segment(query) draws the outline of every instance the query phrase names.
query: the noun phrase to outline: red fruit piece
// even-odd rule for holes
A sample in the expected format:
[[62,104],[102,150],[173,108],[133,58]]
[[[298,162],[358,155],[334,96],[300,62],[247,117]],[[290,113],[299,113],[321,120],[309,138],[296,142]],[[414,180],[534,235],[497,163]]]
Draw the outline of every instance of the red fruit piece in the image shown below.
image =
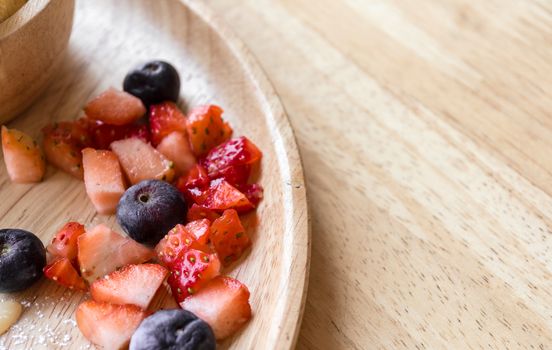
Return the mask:
[[42,129],[44,136],[43,145],[45,154],[48,161],[55,166],[60,169],[79,179],[83,178],[82,158],[81,151],[82,149],[91,145],[91,139],[89,135],[88,122],[84,119],[79,119],[75,121],[57,122],[46,126]]
[[251,167],[260,161],[262,154],[260,150],[248,139],[244,136],[230,140],[212,149],[201,162],[207,171],[210,179],[224,178],[233,185],[246,183],[249,176]]
[[222,211],[228,209],[235,209],[240,213],[245,213],[255,208],[245,195],[226,181],[222,179],[212,180],[209,188],[200,195],[196,197],[196,203],[209,209],[218,211]]
[[157,148],[158,151],[174,163],[176,173],[179,175],[185,174],[195,166],[196,160],[190,148],[188,138],[184,132],[172,132],[162,139]]
[[44,175],[46,167],[44,157],[40,148],[36,142],[28,135],[16,129],[12,129],[2,126],[1,132],[2,136],[2,147],[4,156],[4,160],[7,170],[9,176],[12,181],[18,183],[28,183],[41,181]]
[[150,128],[152,136],[152,143],[157,146],[166,136],[175,131],[184,132],[186,131],[186,118],[174,102],[167,101],[162,103],[150,106],[149,115]]
[[173,265],[168,279],[168,283],[171,288],[172,293],[175,299],[178,303],[182,302],[185,298],[201,290],[209,281],[220,273],[220,262],[216,254],[207,254],[199,250],[191,249],[183,254]]
[[117,305],[89,300],[79,305],[76,312],[76,321],[79,329],[86,338],[97,346],[107,349],[120,350],[127,348],[131,337],[140,324],[150,313],[145,311],[134,305]]
[[132,123],[141,117],[146,114],[146,109],[140,99],[128,93],[110,87],[110,88],[89,102],[84,108],[84,110],[88,118],[95,120],[99,120],[105,123],[115,125],[123,125]]
[[123,266],[130,264],[139,264],[148,261],[155,255],[154,251],[140,244],[129,238],[124,237],[113,231],[107,226],[100,224],[79,237],[78,242],[78,260],[82,275],[87,281],[92,282],[98,278],[110,273]]
[[113,152],[106,150],[95,150],[91,148],[86,148],[82,151],[83,157],[84,180],[86,191],[98,214],[111,214],[115,213],[119,200],[125,191],[125,184],[121,168],[117,157]]
[[228,124],[224,122],[221,116],[223,111],[220,107],[213,105],[207,105],[194,108],[190,113],[187,120],[187,126],[186,126],[192,150],[196,156],[206,155],[205,154],[214,147],[225,141],[231,136],[232,130]]
[[197,164],[188,172],[187,176],[182,176],[178,179],[176,183],[176,187],[183,193],[187,200],[193,203],[198,201],[203,194],[203,193],[207,188],[209,184],[210,180],[204,168],[201,165]]
[[66,258],[59,258],[52,263],[44,267],[43,271],[46,277],[70,289],[75,289],[85,291],[87,287],[85,282],[78,273],[74,266],[72,265],[70,260]]
[[250,239],[241,223],[238,215],[236,211],[232,209],[228,210],[225,210],[222,216],[214,221],[211,226],[211,240],[216,252],[222,261],[223,265],[226,266],[239,259],[244,251],[251,245]]
[[120,164],[131,183],[135,184],[141,181],[149,179],[156,179],[171,182],[174,176],[174,168],[173,163],[165,158],[165,157],[149,144],[137,138],[130,138],[128,139],[114,141],[111,145],[113,152],[118,156]]
[[186,230],[191,233],[200,244],[207,244],[210,239],[210,221],[207,219],[202,219],[198,220],[192,221],[185,225]]
[[262,186],[258,184],[243,184],[238,187],[238,188],[248,199],[256,208],[261,200],[262,200],[263,196],[264,190]]
[[190,222],[195,220],[206,219],[207,219],[212,222],[213,221],[219,217],[221,216],[216,212],[194,203],[188,210],[187,216],[187,220]]
[[251,317],[251,307],[249,303],[249,299],[250,293],[246,286],[237,280],[226,276],[218,276],[213,279],[202,289],[198,293],[191,296],[180,303],[182,308],[195,314],[209,324],[218,340],[229,337],[242,327]]
[[132,137],[136,137],[146,142],[150,142],[151,138],[148,126],[144,124],[140,125],[135,124],[127,125],[112,125],[103,123],[99,121],[92,121],[90,127],[90,133],[94,144],[94,148],[99,149],[109,149],[111,142]]
[[72,261],[77,258],[78,246],[77,248],[78,238],[85,233],[85,229],[83,225],[77,222],[68,222],[57,232],[52,241],[47,247],[47,251],[55,257],[59,257],[66,258]]
[[170,268],[179,260],[184,253],[191,249],[201,250],[202,251],[209,252],[209,247],[204,243],[199,242],[194,234],[188,230],[187,230],[185,226],[179,224],[169,231],[169,232],[157,245],[155,249],[158,257],[162,264]]
[[130,304],[146,309],[167,276],[168,270],[161,266],[156,264],[141,264],[137,265],[128,265],[123,268],[95,281],[90,287],[91,296],[95,301],[121,305]]

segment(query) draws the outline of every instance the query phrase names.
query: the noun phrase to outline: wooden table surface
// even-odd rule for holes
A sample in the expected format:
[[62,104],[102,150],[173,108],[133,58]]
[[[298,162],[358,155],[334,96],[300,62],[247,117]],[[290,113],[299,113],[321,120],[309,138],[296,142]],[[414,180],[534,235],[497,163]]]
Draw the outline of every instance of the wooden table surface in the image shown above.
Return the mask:
[[293,124],[304,163],[312,221],[312,249],[310,283],[298,349],[440,349],[519,348],[542,349],[552,347],[552,95],[552,4],[545,0],[518,1],[418,0],[213,0],[207,1],[231,26],[255,54],[277,90]]

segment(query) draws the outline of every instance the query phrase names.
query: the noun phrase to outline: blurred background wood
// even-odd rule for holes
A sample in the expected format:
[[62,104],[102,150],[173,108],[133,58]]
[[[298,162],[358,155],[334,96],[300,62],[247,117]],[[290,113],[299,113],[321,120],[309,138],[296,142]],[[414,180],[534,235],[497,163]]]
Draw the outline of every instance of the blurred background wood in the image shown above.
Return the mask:
[[220,14],[253,51],[275,85],[294,126],[305,168],[313,224],[312,257],[309,291],[298,347],[302,349],[336,349],[549,348],[552,344],[552,192],[550,147],[552,143],[552,48],[550,41],[552,22],[552,3],[547,1],[389,0],[208,0],[208,4]]

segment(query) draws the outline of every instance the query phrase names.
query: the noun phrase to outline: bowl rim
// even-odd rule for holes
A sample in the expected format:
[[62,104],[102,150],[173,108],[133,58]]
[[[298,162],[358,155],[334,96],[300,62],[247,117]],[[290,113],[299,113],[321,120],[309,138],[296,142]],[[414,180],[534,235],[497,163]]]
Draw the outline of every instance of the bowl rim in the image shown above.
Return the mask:
[[25,4],[18,9],[15,13],[2,22],[0,22],[0,41],[4,39],[17,31],[26,25],[30,21],[44,10],[51,1],[52,0],[28,0]]

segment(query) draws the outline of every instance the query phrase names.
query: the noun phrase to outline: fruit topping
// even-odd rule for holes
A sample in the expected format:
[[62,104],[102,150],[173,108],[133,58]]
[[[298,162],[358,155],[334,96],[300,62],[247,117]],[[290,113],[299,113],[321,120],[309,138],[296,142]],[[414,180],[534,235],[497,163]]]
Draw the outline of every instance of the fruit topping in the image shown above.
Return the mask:
[[185,298],[201,290],[209,281],[220,273],[220,262],[216,254],[209,254],[195,249],[191,249],[186,251],[172,265],[168,280],[173,296],[178,303],[182,302]]
[[53,262],[45,267],[44,268],[44,275],[48,278],[70,289],[75,289],[85,291],[87,287],[85,282],[74,267],[69,259],[65,258],[59,258]]
[[16,129],[12,129],[2,126],[1,135],[2,133],[2,147],[4,159],[9,177],[13,182],[20,183],[29,183],[41,181],[44,175],[46,167],[44,157],[40,148],[36,142],[28,135]]
[[262,200],[263,196],[264,190],[262,186],[258,184],[242,184],[244,185],[239,185],[238,188],[247,198],[256,208],[261,200]]
[[226,181],[222,179],[212,180],[208,189],[196,197],[196,203],[212,210],[221,211],[228,209],[235,209],[240,213],[245,213],[255,208],[253,205],[244,194]]
[[141,99],[146,106],[156,103],[162,102],[167,100],[177,102],[180,90],[180,79],[177,71],[170,63],[163,61],[156,60],[141,64],[133,69],[125,76],[123,84],[123,90]]
[[214,147],[227,140],[231,137],[232,131],[228,124],[224,122],[221,116],[223,111],[220,107],[213,105],[207,105],[194,108],[190,113],[187,120],[187,130],[192,150],[196,156],[201,156],[206,154]]
[[18,302],[12,301],[0,301],[0,335],[8,331],[11,326],[16,323],[20,316],[22,312],[22,306]]
[[109,149],[112,142],[115,141],[128,138],[135,137],[147,142],[151,142],[151,136],[149,128],[146,124],[113,125],[112,125],[97,121],[91,121],[89,127],[91,137],[93,142],[94,148],[99,149]]
[[219,214],[214,211],[194,203],[188,210],[187,217],[187,219],[189,222],[202,219],[206,219],[212,222],[213,221],[219,217],[220,217],[220,214]]
[[85,229],[83,225],[77,222],[68,222],[58,231],[46,249],[55,258],[66,258],[71,261],[75,260],[77,258],[78,246],[77,248],[78,238],[85,233]]
[[154,255],[153,251],[129,238],[124,237],[113,231],[107,226],[100,224],[89,230],[78,238],[78,260],[82,275],[88,282],[92,282],[98,278],[110,273],[117,269],[129,264],[139,264],[150,260]]
[[251,244],[250,239],[241,223],[238,215],[236,211],[232,209],[228,210],[225,210],[222,216],[214,221],[211,226],[211,241],[215,249],[223,264],[226,266],[239,259],[242,254]]
[[162,139],[161,143],[157,146],[157,150],[168,159],[173,162],[176,174],[179,175],[185,174],[193,168],[195,167],[196,161],[195,157],[191,151],[186,133],[181,132],[173,132]]
[[192,350],[216,350],[216,341],[212,330],[208,324],[189,311],[179,309],[177,310],[161,310],[146,318],[140,325],[132,337],[130,343],[129,350],[173,349]]
[[223,339],[235,333],[245,323],[251,318],[251,308],[249,304],[249,299],[250,293],[246,286],[237,280],[226,276],[218,276],[213,279],[202,289],[195,294],[187,298],[180,304],[183,309],[190,311],[208,323],[211,327],[215,335],[216,339]]
[[186,132],[186,117],[180,110],[175,103],[167,101],[162,103],[150,106],[149,115],[149,120],[152,137],[152,141],[154,145],[158,145],[166,136],[173,132]]
[[187,209],[186,202],[180,192],[173,186],[166,182],[157,180],[146,180],[130,187],[124,194],[121,199],[117,208],[117,219],[119,224],[128,235],[130,237],[136,241],[147,245],[154,246],[164,237],[166,233],[176,225],[185,221]]
[[102,302],[107,302],[113,304],[130,304],[138,306],[143,309],[146,309],[167,276],[168,272],[164,267],[156,264],[140,264],[136,265],[128,265],[119,270],[113,272],[103,278],[96,280],[90,287],[91,296],[95,301]]
[[199,219],[197,220],[191,221],[187,224],[186,224],[185,228],[188,232],[192,233],[195,239],[201,244],[207,244],[210,240],[210,221],[207,219]]
[[149,144],[137,138],[130,138],[122,140],[115,141],[111,144],[111,148],[118,157],[120,164],[131,183],[136,184],[142,180],[156,179],[171,182],[174,176],[174,168],[173,163],[165,158],[165,157]]
[[103,348],[118,350],[126,349],[133,334],[143,320],[147,317],[149,313],[133,305],[117,305],[89,300],[79,305],[76,312],[76,322],[83,335],[90,341],[96,345]]
[[191,249],[200,250],[206,252],[211,251],[205,242],[200,242],[195,235],[195,234],[188,229],[189,224],[185,226],[179,224],[172,228],[168,233],[156,246],[155,250],[159,259],[162,264],[170,268],[172,268],[176,262],[180,259],[184,253]]
[[121,197],[125,191],[125,185],[122,171],[117,156],[113,152],[106,150],[95,150],[91,148],[86,148],[82,151],[83,157],[84,180],[86,191],[92,203],[99,214],[114,214]]
[[94,120],[98,120],[108,124],[117,125],[123,125],[130,124],[146,114],[146,109],[140,99],[126,92],[117,90],[111,87],[107,90],[89,102],[87,104],[84,108],[85,113],[88,118]]
[[42,277],[42,270],[46,264],[46,252],[43,244],[38,237],[28,231],[17,229],[0,229],[0,293],[7,293],[21,291],[29,287]]

